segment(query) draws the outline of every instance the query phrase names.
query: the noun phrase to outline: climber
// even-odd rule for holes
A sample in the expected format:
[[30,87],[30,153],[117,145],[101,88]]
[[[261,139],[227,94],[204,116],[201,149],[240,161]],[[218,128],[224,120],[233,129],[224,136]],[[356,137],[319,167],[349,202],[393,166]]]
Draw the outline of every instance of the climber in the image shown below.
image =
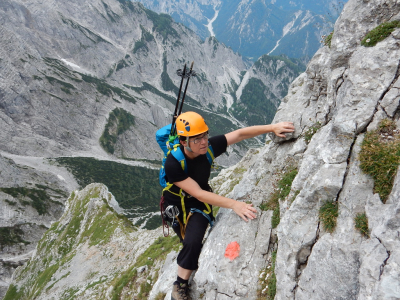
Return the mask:
[[168,186],[163,193],[164,199],[168,205],[176,206],[179,211],[179,222],[178,227],[184,227],[184,229],[172,227],[181,239],[183,246],[177,258],[178,268],[177,280],[174,282],[171,296],[171,300],[189,300],[188,280],[193,271],[198,268],[198,259],[201,251],[203,238],[208,225],[214,218],[212,214],[212,205],[231,209],[241,218],[246,221],[256,218],[256,210],[252,205],[224,197],[213,193],[208,183],[211,170],[211,165],[208,161],[206,154],[211,146],[213,155],[217,157],[225,152],[228,146],[253,137],[270,132],[279,137],[285,137],[284,133],[294,132],[293,122],[284,122],[268,125],[263,125],[247,127],[230,132],[224,135],[220,135],[209,138],[209,129],[202,116],[194,112],[184,112],[176,118],[176,129],[179,136],[181,150],[184,154],[187,166],[187,173],[173,155],[168,155],[165,162],[165,170]]

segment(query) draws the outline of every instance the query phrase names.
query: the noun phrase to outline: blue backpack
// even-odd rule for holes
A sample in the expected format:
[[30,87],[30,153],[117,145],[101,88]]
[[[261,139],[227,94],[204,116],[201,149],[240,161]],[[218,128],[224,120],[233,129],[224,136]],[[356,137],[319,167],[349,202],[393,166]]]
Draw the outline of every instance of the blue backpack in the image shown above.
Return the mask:
[[[159,174],[159,182],[161,186],[165,189],[168,185],[166,180],[166,176],[164,167],[166,159],[168,154],[172,154],[177,160],[181,165],[186,174],[188,174],[187,166],[186,162],[185,157],[180,147],[179,139],[177,135],[173,136],[170,135],[171,129],[171,123],[159,129],[156,133],[156,138],[157,142],[163,151],[164,155],[161,168]],[[214,157],[214,153],[211,145],[209,144],[207,153],[206,154],[208,160],[211,166],[213,165]]]

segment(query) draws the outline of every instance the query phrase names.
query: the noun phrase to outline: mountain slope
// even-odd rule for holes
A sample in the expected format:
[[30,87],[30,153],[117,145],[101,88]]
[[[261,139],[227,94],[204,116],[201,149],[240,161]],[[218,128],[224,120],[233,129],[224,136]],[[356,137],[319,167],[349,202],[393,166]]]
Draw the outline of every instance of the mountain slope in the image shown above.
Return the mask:
[[[59,221],[53,224],[40,241],[33,257],[23,270],[19,269],[15,275],[19,282],[17,285],[11,285],[4,299],[47,299],[51,298],[64,299],[72,297],[76,299],[102,299],[129,296],[118,285],[127,283],[125,276],[135,274],[135,280],[131,283],[132,289],[137,291],[140,300],[146,298],[143,287],[148,285],[146,280],[154,276],[153,281],[157,279],[157,262],[161,257],[153,257],[154,261],[148,262],[147,246],[153,244],[160,235],[160,231],[137,230],[124,216],[117,214],[121,210],[116,203],[115,199],[103,184],[91,184],[84,189],[72,194],[68,200],[66,209]],[[139,266],[144,268],[140,273],[135,270]],[[149,269],[153,264],[155,269]],[[163,254],[162,249],[158,254]]]

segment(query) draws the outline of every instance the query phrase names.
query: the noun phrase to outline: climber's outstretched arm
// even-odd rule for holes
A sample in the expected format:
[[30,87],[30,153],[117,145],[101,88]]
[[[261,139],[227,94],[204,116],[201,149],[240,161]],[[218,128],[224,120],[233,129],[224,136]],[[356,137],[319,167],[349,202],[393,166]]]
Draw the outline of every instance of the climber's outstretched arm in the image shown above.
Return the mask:
[[227,140],[227,144],[230,145],[234,144],[246,139],[252,138],[265,133],[274,132],[276,136],[281,137],[286,137],[284,133],[294,132],[295,128],[292,122],[281,122],[281,123],[266,125],[260,125],[247,127],[236,130],[229,133],[225,134]]

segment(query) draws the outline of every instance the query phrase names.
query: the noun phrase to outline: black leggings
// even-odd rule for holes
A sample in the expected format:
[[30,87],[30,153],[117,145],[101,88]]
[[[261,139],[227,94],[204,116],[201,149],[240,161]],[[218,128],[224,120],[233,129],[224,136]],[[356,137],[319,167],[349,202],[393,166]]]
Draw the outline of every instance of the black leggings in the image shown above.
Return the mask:
[[183,247],[180,252],[177,258],[177,262],[179,266],[185,269],[192,270],[198,269],[198,261],[201,251],[203,245],[202,243],[207,227],[209,223],[208,219],[200,213],[194,213],[189,219],[187,224],[186,229],[185,237],[183,241]]

